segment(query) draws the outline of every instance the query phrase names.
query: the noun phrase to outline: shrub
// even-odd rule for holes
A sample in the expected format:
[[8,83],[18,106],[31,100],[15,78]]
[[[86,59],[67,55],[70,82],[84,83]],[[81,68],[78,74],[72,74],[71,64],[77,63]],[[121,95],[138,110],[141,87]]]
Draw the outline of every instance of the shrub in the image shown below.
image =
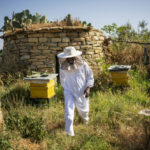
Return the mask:
[[10,134],[3,131],[0,131],[0,150],[13,150],[13,149],[10,142],[11,138]]
[[30,102],[29,99],[29,94],[30,96],[28,84],[23,83],[25,82],[19,81],[17,83],[12,86],[11,86],[3,93],[2,94],[1,99],[2,103],[2,107],[6,109],[7,110],[11,109],[10,108],[10,107],[17,108],[17,107],[26,103]]
[[53,99],[57,101],[63,101],[64,100],[64,96],[63,87],[59,84],[56,88],[55,90],[56,94]]
[[95,90],[104,90],[108,89],[111,82],[109,73],[108,69],[110,65],[107,64],[105,59],[107,58],[103,57],[102,59],[98,60],[97,60],[100,64],[102,70],[95,76],[94,89]]
[[12,114],[12,112],[8,114],[4,119],[7,127],[12,130],[16,130],[19,131],[22,136],[22,137],[26,138],[30,138],[34,141],[39,142],[44,139],[44,138],[47,134],[47,132],[46,128],[44,124],[44,120],[40,117],[41,118],[35,118],[31,116],[26,116],[28,115],[22,116],[18,113],[20,112],[13,112]]

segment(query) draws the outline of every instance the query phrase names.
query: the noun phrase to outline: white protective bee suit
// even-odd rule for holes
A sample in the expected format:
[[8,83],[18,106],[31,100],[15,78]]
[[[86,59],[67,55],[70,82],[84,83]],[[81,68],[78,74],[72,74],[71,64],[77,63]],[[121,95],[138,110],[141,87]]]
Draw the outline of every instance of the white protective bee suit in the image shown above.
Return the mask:
[[69,70],[70,69],[63,69],[63,67],[60,67],[60,78],[61,84],[64,89],[65,105],[65,129],[67,134],[73,136],[74,136],[73,124],[74,116],[74,111],[75,107],[76,107],[80,116],[86,121],[90,120],[89,119],[88,115],[89,111],[89,98],[86,98],[84,94],[85,89],[88,87],[92,87],[94,83],[93,73],[92,71],[86,62],[83,61],[82,63],[78,63],[79,65],[73,69]]

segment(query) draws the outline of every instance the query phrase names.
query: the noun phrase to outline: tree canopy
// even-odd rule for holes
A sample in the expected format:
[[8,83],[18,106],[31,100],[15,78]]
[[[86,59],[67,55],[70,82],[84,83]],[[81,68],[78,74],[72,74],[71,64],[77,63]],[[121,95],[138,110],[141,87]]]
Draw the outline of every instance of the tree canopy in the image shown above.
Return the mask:
[[102,28],[103,32],[104,30],[112,40],[116,40],[133,41],[146,42],[150,42],[150,32],[147,27],[147,22],[143,20],[139,22],[138,28],[136,31],[130,23],[126,23],[126,24],[121,26],[117,26],[116,22],[111,25],[106,25]]

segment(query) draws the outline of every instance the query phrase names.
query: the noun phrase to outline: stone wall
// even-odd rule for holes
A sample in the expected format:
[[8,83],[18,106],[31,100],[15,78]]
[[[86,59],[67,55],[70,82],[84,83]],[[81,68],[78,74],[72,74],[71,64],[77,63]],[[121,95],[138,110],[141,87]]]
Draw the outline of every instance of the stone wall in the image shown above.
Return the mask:
[[0,65],[2,62],[2,56],[0,56]]
[[98,63],[96,60],[101,58],[103,55],[103,43],[105,38],[104,34],[100,31],[92,28],[82,27],[53,27],[49,28],[44,28],[37,30],[32,30],[24,31],[20,30],[15,32],[4,34],[3,38],[4,38],[3,58],[4,60],[6,56],[15,56],[17,63],[22,63],[27,66],[28,69],[40,71],[47,71],[55,74],[58,63],[57,58],[57,54],[63,51],[64,47],[69,46],[73,46],[78,50],[82,51],[83,55],[82,55],[85,60],[90,65],[94,72],[97,72],[99,68]]

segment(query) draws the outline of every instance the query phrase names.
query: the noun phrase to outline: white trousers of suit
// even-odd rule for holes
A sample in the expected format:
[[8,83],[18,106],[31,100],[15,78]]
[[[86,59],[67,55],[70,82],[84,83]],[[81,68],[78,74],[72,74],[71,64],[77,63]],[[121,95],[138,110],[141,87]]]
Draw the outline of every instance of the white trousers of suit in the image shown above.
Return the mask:
[[82,118],[86,121],[90,120],[89,119],[88,115],[89,113],[89,98],[84,98],[86,97],[82,96],[82,100],[83,101],[79,101],[79,99],[81,99],[81,98],[78,99],[75,98],[69,91],[65,91],[64,95],[65,97],[65,129],[67,134],[73,136],[74,136],[73,122],[74,120],[74,111],[76,107],[79,114],[81,117]]

